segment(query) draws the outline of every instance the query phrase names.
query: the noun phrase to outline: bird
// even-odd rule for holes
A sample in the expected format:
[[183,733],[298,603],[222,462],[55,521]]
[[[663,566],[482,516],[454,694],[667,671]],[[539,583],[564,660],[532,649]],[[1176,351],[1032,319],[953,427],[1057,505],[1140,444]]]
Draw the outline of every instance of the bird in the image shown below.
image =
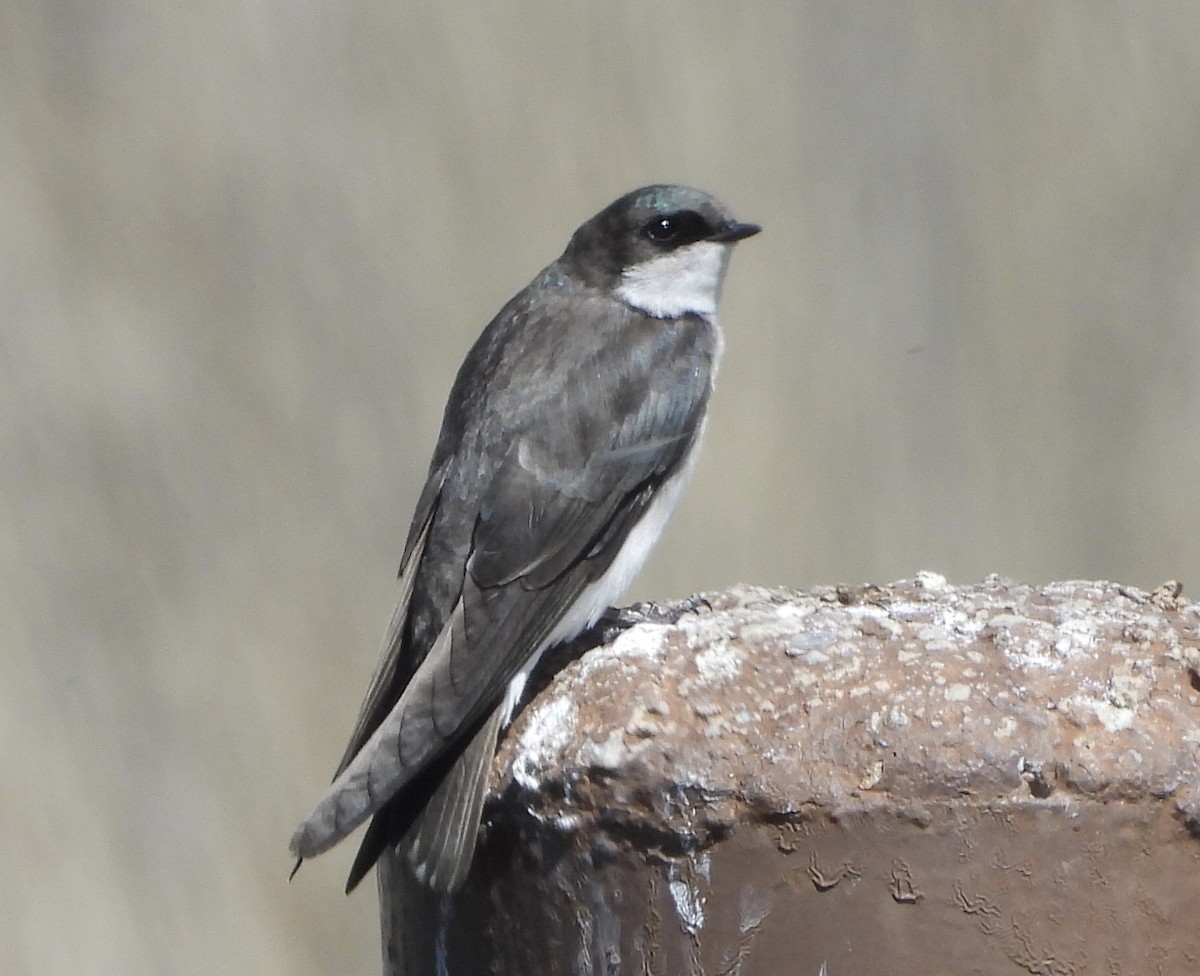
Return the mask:
[[404,850],[412,875],[436,892],[451,893],[464,883],[473,860],[490,770],[500,730],[510,722],[531,671],[544,651],[587,630],[625,590],[653,548],[693,469],[724,343],[716,315],[733,244],[760,232],[707,192],[676,184],[656,184],[629,191],[577,228],[563,252],[500,310],[471,347],[451,388],[436,446],[406,539],[399,574],[399,595],[368,690],[332,783],[290,839],[296,865],[326,851],[370,818],[345,888],[350,893],[389,847]]

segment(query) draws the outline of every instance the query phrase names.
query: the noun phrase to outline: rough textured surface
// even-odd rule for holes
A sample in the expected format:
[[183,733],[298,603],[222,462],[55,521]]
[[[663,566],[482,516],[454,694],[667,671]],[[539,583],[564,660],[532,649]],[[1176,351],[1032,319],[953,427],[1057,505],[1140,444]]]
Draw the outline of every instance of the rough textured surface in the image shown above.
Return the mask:
[[1200,970],[1200,931],[1192,923],[1200,895],[1200,607],[1181,600],[1171,585],[1147,594],[1106,582],[1071,582],[1032,587],[995,577],[964,588],[926,574],[892,586],[798,592],[744,587],[630,615],[645,618],[565,667],[522,712],[501,747],[487,839],[467,888],[451,902],[425,904],[389,871],[381,874],[391,953],[408,959],[408,972],[735,973],[1194,973]]

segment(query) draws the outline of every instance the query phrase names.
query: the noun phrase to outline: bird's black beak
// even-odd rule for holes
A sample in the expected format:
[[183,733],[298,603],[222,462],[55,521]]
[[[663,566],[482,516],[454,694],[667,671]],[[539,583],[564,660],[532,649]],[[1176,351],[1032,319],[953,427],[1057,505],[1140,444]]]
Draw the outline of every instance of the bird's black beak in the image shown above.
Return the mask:
[[724,224],[712,235],[708,239],[715,242],[736,242],[752,236],[760,232],[762,228],[756,224],[731,221]]

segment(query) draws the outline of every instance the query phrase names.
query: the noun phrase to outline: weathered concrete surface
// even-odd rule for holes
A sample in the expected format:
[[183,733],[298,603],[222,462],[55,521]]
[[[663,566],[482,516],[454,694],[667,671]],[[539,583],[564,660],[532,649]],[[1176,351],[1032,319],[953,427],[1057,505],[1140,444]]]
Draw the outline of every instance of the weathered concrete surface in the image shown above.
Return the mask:
[[662,609],[565,667],[520,715],[500,748],[486,840],[465,890],[441,904],[407,887],[402,871],[381,871],[386,943],[394,972],[797,974],[1187,974],[1200,972],[1200,610],[1166,587],[1152,595],[1098,581],[1032,587],[995,577],[963,588],[924,574],[893,586],[802,592],[743,587]]

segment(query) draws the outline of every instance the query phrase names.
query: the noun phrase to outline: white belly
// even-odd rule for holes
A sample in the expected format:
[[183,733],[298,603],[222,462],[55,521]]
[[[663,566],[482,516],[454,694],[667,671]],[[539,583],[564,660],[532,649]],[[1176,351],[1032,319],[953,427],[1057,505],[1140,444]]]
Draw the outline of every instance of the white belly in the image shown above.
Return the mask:
[[619,553],[602,576],[587,586],[576,601],[561,618],[549,636],[509,685],[505,696],[503,724],[508,724],[530,674],[547,648],[571,639],[595,623],[604,612],[623,594],[642,567],[661,534],[693,470],[703,429],[703,424],[689,454],[675,475],[664,482],[640,519],[629,532]]

